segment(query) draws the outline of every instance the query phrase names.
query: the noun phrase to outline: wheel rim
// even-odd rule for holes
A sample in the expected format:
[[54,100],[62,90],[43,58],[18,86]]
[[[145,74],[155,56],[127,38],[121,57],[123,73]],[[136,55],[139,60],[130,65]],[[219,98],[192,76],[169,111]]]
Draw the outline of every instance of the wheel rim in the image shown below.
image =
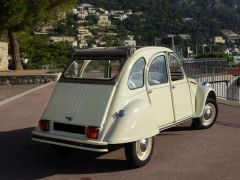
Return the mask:
[[209,125],[214,121],[216,114],[216,109],[214,105],[215,104],[209,103],[205,105],[203,114],[202,119],[202,123],[204,126],[208,126]]
[[149,156],[151,152],[152,146],[152,138],[147,138],[143,139],[139,141],[136,142],[136,153],[138,158],[143,161],[147,159]]

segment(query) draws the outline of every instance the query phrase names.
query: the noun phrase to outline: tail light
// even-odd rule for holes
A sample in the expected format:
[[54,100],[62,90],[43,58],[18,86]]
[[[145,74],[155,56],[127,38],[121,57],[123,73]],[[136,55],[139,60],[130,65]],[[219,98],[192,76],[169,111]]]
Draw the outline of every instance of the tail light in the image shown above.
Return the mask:
[[42,131],[49,131],[49,121],[47,120],[40,120],[39,122],[39,126]]
[[99,128],[98,127],[94,127],[90,126],[86,128],[86,136],[91,139],[97,139],[98,137],[99,132]]

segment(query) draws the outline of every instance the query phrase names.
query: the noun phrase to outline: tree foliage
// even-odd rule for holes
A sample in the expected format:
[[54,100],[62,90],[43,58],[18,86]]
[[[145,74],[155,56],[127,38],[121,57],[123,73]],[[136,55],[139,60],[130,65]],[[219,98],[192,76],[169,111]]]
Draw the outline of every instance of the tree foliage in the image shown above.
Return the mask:
[[39,22],[45,21],[54,18],[74,5],[77,2],[74,0],[1,0],[0,3],[0,22],[1,20],[0,28],[3,29],[10,29],[14,31],[15,32],[38,25]]
[[69,8],[73,6],[76,2],[75,0],[0,0],[0,22],[1,20],[0,27],[1,31],[7,31],[8,33],[10,47],[11,53],[13,60],[14,69],[21,70],[22,68],[20,58],[18,42],[16,38],[16,32],[24,30],[29,30],[40,23],[40,22],[47,21],[54,18],[58,17],[58,15],[65,11]]
[[234,61],[233,57],[229,55],[222,52],[213,52],[209,53],[200,55],[197,57],[196,58],[196,59],[207,58],[222,58],[226,60],[226,61],[230,63]]
[[[114,0],[110,1],[106,0],[79,0],[80,3],[89,3],[95,5],[95,6],[104,8],[108,10],[114,9],[119,10],[124,10],[131,9],[135,12],[142,11],[143,15],[138,17],[132,16],[125,21],[123,21],[121,26],[132,32],[135,37],[141,37],[137,39],[140,45],[149,45],[154,44],[154,37],[163,37],[169,34],[190,34],[192,37],[192,43],[211,43],[212,36],[219,35],[221,29],[231,29],[234,31],[238,32],[240,28],[240,14],[238,10],[240,9],[240,0],[136,0],[132,1],[120,0]],[[185,22],[184,18],[191,18],[191,20]]]
[[40,35],[36,35],[32,36],[31,34],[22,33],[18,33],[18,37],[20,46],[21,57],[30,60],[25,68],[30,69],[45,68],[43,67],[52,68],[63,68],[69,60],[74,49],[66,42],[58,42],[56,43],[50,42],[47,36]]

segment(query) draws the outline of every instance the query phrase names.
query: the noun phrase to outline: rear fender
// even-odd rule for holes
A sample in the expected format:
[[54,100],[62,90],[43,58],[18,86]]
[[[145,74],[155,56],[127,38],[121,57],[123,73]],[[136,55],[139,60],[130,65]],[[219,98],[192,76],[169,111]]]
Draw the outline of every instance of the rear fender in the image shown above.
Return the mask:
[[116,115],[117,116],[112,127],[111,127],[105,140],[106,141],[110,144],[120,144],[125,143],[132,142],[145,138],[154,136],[158,134],[159,130],[155,121],[155,117],[154,119],[153,114],[151,111],[151,107],[149,103],[142,99],[135,99],[129,103],[123,108],[125,112],[125,114],[123,117],[119,117]]
[[194,117],[195,118],[201,117],[203,113],[205,104],[208,97],[213,99],[216,100],[216,95],[214,89],[210,88],[211,87],[202,86],[198,86],[196,96],[196,101],[195,105],[196,109]]

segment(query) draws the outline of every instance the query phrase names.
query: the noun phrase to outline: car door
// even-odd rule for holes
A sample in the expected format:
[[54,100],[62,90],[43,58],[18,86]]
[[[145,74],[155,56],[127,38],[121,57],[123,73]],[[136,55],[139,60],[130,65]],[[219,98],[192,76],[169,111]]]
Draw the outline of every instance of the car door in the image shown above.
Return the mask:
[[147,89],[152,109],[159,127],[167,126],[168,125],[174,122],[174,115],[172,103],[172,97],[171,93],[170,82],[168,76],[166,59],[166,55],[164,54],[158,54],[154,56],[153,56],[148,64],[146,75]]
[[184,75],[182,67],[178,59],[174,54],[170,54],[169,59],[169,70],[171,86],[172,95],[174,110],[175,117],[175,121],[178,122],[188,118],[192,117],[193,113],[191,98],[189,86],[186,76]]

